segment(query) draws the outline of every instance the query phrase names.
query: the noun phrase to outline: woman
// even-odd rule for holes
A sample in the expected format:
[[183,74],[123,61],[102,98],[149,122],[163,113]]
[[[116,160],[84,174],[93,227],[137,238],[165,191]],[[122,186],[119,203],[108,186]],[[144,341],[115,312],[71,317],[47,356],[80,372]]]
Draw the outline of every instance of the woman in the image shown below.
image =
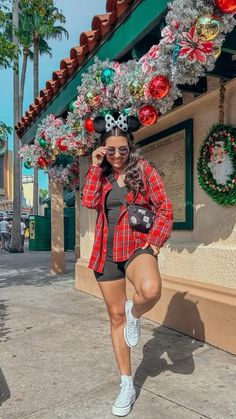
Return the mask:
[[[154,306],[161,297],[161,280],[158,268],[157,256],[160,248],[170,235],[172,227],[172,206],[165,193],[162,181],[155,168],[147,161],[140,157],[134,143],[132,134],[108,123],[106,127],[106,131],[101,137],[101,145],[92,154],[92,163],[86,175],[86,182],[83,190],[82,205],[98,211],[92,255],[89,262],[89,268],[93,269],[105,302],[110,320],[112,341],[113,347],[121,377],[121,391],[112,407],[113,415],[124,416],[130,412],[135,399],[135,390],[131,374],[130,348],[137,345],[140,335],[140,317]],[[127,204],[132,203],[151,208],[155,213],[154,223],[148,233],[141,233],[131,228],[128,219]],[[125,276],[134,285],[135,293],[132,300],[127,301],[126,293]]]

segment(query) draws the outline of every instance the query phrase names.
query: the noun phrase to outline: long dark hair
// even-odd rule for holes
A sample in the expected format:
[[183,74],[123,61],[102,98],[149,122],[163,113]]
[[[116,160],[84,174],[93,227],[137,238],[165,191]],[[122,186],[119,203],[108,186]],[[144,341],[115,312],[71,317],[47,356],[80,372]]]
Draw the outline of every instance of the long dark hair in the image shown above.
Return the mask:
[[[128,163],[125,169],[126,174],[124,182],[127,187],[129,191],[139,192],[144,193],[144,187],[142,179],[142,175],[141,168],[138,162],[143,159],[140,153],[138,148],[135,146],[133,134],[127,131],[123,131],[117,127],[111,130],[111,131],[104,133],[101,137],[99,142],[99,146],[103,146],[108,138],[113,136],[117,137],[120,136],[126,138],[128,143],[129,149],[130,150],[129,155]],[[107,176],[112,172],[112,167],[105,157],[101,166],[104,170],[104,175]]]

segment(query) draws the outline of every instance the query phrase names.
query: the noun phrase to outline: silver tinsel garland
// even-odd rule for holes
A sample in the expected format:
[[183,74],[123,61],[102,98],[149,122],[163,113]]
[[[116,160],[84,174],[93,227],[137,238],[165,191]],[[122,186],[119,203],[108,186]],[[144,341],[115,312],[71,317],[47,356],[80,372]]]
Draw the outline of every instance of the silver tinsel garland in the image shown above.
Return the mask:
[[[166,17],[167,28],[171,28],[173,34],[173,38],[172,42],[166,42],[164,37],[159,44],[159,55],[157,61],[147,57],[147,61],[152,68],[153,66],[153,71],[147,74],[144,82],[147,83],[155,74],[166,75],[171,82],[171,91],[164,99],[158,100],[158,104],[152,100],[148,100],[147,103],[158,107],[160,112],[164,113],[171,108],[176,97],[183,95],[177,86],[183,84],[196,84],[200,78],[208,72],[212,71],[215,65],[216,59],[213,54],[206,54],[206,62],[204,63],[197,61],[190,62],[185,58],[178,56],[178,47],[180,42],[184,40],[183,33],[189,31],[199,17],[205,15],[214,15],[219,19],[220,25],[220,33],[214,40],[214,47],[221,47],[227,33],[233,30],[236,23],[235,19],[232,15],[220,13],[212,0],[176,0],[169,4],[169,10]],[[142,58],[138,64],[142,65]],[[177,53],[175,56],[175,48],[177,48]]]
[[[163,114],[171,109],[176,99],[182,96],[180,86],[184,84],[196,84],[200,77],[213,70],[217,57],[208,52],[204,53],[204,48],[209,45],[198,39],[199,43],[194,43],[195,38],[190,41],[185,36],[193,27],[198,18],[205,15],[213,15],[220,23],[220,32],[211,44],[220,49],[227,33],[233,30],[236,23],[233,15],[221,13],[215,5],[213,0],[175,0],[169,4],[169,10],[166,17],[166,26],[162,31],[162,38],[159,44],[152,47],[148,53],[138,61],[134,60],[121,64],[107,60],[102,62],[96,58],[94,63],[82,77],[82,82],[78,89],[77,105],[73,113],[69,114],[67,122],[70,127],[81,125],[77,137],[89,147],[98,137],[96,133],[87,133],[83,126],[83,121],[89,117],[93,119],[104,110],[117,110],[121,113],[124,109],[127,114],[137,114],[142,105],[149,105],[154,107],[158,113]],[[149,92],[149,83],[152,78],[158,75],[165,76],[169,82],[170,89],[166,96],[157,100],[152,98]],[[203,49],[200,53],[204,55],[204,62],[195,59],[190,61],[187,56],[181,56],[179,53],[182,41],[189,42],[189,47],[196,44],[196,48]],[[112,83],[104,86],[100,77],[102,70],[110,67],[115,70]],[[138,95],[132,95],[129,88],[133,81],[142,87]],[[92,96],[100,98],[96,106],[84,102],[88,93]]]

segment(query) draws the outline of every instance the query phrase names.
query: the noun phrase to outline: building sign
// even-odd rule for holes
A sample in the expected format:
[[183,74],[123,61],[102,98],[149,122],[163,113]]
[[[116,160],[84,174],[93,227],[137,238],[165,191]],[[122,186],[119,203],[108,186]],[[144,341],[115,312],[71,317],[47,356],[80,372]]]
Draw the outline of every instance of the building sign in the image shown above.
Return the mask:
[[192,120],[189,120],[172,127],[153,136],[145,139],[138,143],[142,148],[142,156],[155,164],[158,171],[162,177],[164,182],[166,191],[173,205],[174,221],[174,229],[193,229],[193,171],[192,162],[193,158],[192,143]]

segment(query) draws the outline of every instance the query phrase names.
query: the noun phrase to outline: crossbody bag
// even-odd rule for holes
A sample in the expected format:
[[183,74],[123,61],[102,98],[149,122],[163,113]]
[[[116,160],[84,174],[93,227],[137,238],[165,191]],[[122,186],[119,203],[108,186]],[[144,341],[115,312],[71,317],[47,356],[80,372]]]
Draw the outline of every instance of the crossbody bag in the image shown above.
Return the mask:
[[[130,227],[136,231],[144,233],[148,233],[153,224],[155,213],[149,209],[133,203],[128,204],[122,195],[120,187],[119,188],[119,192],[121,200],[127,209],[128,213],[128,218]],[[111,184],[117,182],[112,173],[107,177]],[[135,200],[136,196],[135,196],[133,201]]]

